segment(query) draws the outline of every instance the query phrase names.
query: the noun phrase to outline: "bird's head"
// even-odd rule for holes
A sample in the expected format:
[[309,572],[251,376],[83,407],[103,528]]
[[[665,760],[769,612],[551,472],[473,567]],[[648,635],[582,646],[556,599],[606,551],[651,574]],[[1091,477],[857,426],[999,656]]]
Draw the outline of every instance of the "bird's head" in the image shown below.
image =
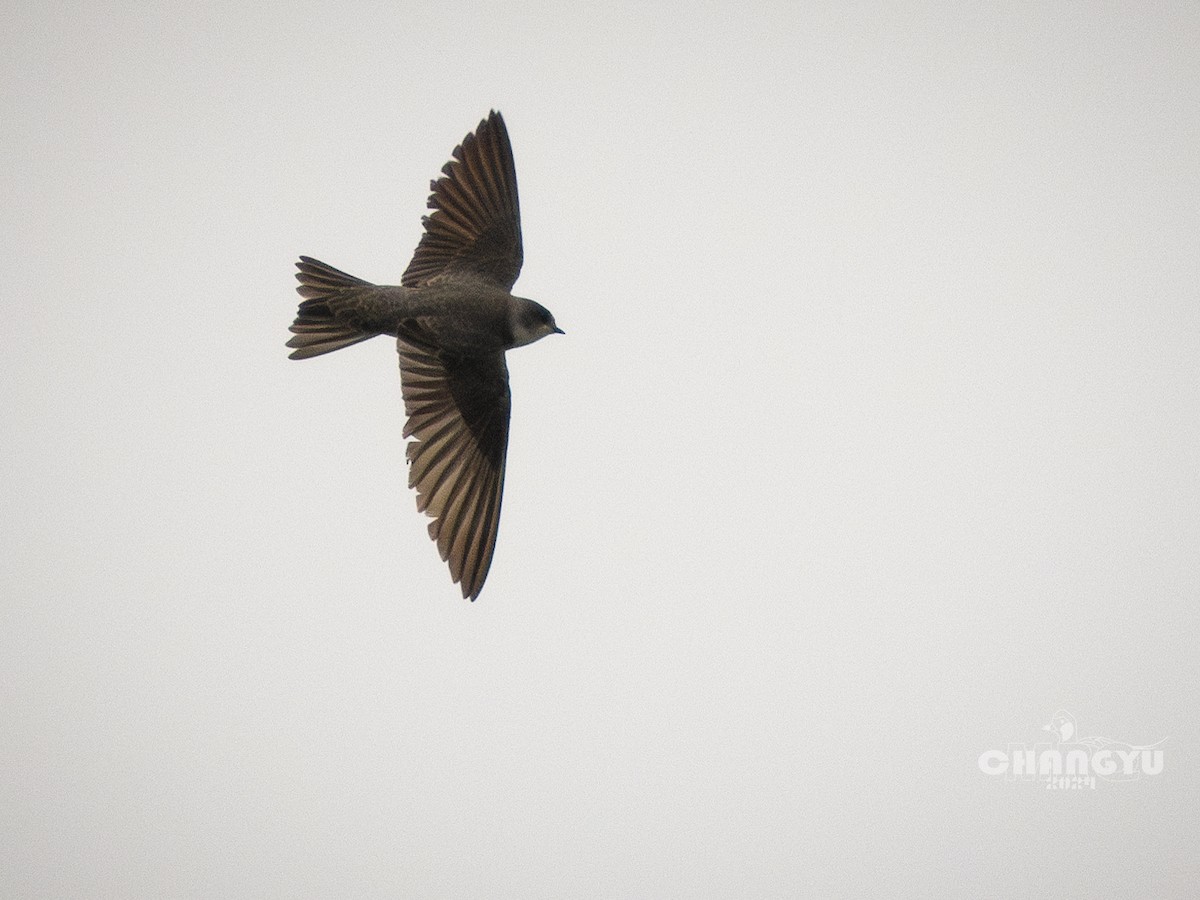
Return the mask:
[[550,334],[565,333],[556,325],[553,315],[544,307],[534,301],[523,298],[513,298],[516,302],[511,309],[510,324],[513,336],[513,347],[521,346],[532,343]]
[[1060,742],[1069,743],[1076,735],[1076,724],[1073,716],[1064,710],[1059,710],[1054,715],[1049,723],[1042,729],[1055,734]]

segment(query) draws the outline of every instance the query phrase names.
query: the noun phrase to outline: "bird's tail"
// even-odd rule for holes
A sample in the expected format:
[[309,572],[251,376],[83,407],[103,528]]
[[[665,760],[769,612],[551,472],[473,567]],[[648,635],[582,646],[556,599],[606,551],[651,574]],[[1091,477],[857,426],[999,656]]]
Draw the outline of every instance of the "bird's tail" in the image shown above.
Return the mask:
[[338,308],[353,300],[352,291],[357,288],[372,287],[371,283],[347,274],[313,258],[301,256],[297,266],[296,278],[300,283],[296,291],[305,299],[300,303],[296,319],[289,329],[294,335],[285,345],[294,349],[289,358],[304,359],[330,352],[374,337],[377,332],[360,330],[352,323],[337,317]]

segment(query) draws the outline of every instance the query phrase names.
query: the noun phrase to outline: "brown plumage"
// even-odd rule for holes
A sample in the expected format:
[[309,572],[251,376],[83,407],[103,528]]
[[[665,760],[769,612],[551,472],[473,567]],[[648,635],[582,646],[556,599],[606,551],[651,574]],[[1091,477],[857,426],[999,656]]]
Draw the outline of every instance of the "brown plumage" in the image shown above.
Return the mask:
[[494,111],[454,151],[440,178],[431,183],[430,214],[423,219],[424,233],[399,286],[374,285],[305,256],[297,264],[302,302],[291,329],[294,360],[317,356],[381,334],[396,336],[407,422],[409,485],[418,491],[417,508],[433,517],[428,530],[465,597],[474,600],[480,593],[493,559],[503,491],[510,405],[505,351],[560,332],[551,314],[536,302],[510,294],[521,268],[523,255],[515,168],[507,131],[500,114]]

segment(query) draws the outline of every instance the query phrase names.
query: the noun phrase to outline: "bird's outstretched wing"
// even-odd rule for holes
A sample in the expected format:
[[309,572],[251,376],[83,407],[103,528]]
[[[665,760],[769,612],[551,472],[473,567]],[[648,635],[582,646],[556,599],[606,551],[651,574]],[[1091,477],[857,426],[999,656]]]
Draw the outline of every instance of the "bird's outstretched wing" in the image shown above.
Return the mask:
[[510,291],[519,274],[523,256],[515,165],[506,127],[500,113],[493,111],[453,152],[453,159],[442,168],[443,176],[432,182],[428,206],[434,211],[423,219],[425,231],[401,282],[406,287],[418,287],[439,276],[467,275],[481,277]]
[[433,517],[428,530],[465,597],[474,600],[481,591],[493,558],[501,508],[510,412],[508,373],[503,352],[462,358],[448,356],[419,341],[419,334],[402,332],[398,345],[407,422],[403,436],[415,438],[408,445],[409,485],[418,491],[417,508]]

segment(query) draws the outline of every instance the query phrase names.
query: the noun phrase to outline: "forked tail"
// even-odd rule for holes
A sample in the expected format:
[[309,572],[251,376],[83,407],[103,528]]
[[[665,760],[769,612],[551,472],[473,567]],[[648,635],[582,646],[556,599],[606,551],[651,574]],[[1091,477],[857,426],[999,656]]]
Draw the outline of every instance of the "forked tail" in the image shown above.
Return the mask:
[[290,328],[294,335],[285,345],[294,349],[289,358],[304,359],[330,352],[374,337],[377,332],[365,332],[349,322],[337,317],[338,307],[352,304],[354,288],[371,287],[371,283],[347,274],[313,258],[301,256],[296,277],[300,283],[296,291],[305,299],[300,303],[297,316]]

